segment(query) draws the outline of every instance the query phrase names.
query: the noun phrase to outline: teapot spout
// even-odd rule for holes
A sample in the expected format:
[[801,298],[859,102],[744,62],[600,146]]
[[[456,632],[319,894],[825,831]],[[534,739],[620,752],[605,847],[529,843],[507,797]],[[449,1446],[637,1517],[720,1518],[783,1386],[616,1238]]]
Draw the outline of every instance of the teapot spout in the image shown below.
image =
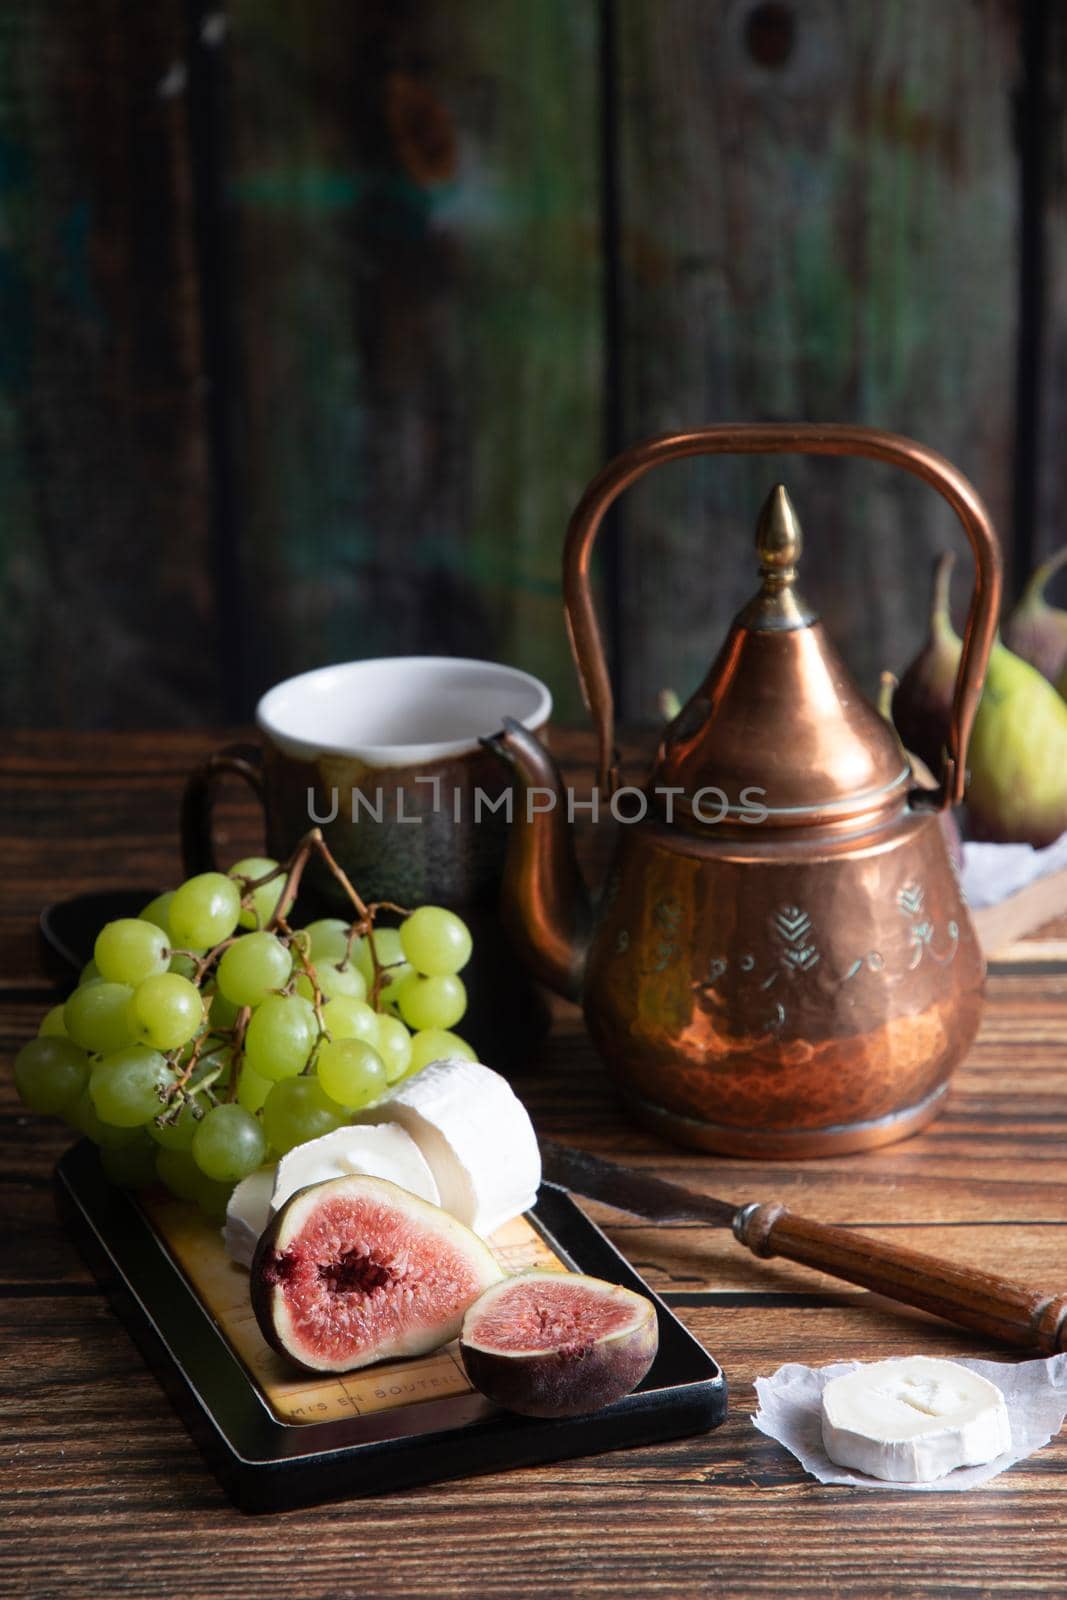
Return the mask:
[[514,719],[504,718],[503,733],[482,742],[511,764],[516,776],[514,805],[501,899],[501,918],[520,958],[535,977],[566,998],[579,998],[591,924],[591,901],[577,864],[563,778],[555,761],[536,736]]

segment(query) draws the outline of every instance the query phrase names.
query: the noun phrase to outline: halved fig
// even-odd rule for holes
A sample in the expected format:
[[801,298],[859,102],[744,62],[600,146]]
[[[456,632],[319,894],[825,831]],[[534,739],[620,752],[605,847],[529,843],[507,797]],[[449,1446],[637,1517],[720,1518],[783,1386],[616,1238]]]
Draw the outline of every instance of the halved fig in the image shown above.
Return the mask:
[[347,1372],[383,1359],[417,1355],[439,1347],[457,1335],[466,1308],[503,1273],[484,1242],[440,1208],[385,1180],[360,1175],[331,1179],[298,1191],[281,1207],[260,1239],[251,1266],[251,1303],[264,1336],[274,1348],[308,1371]]
[[654,1305],[646,1298],[620,1286],[587,1276],[541,1270],[514,1276],[487,1289],[465,1314],[460,1337],[460,1352],[470,1381],[491,1401],[514,1412],[537,1417],[563,1417],[595,1411],[629,1394],[647,1373],[658,1349],[658,1321]]

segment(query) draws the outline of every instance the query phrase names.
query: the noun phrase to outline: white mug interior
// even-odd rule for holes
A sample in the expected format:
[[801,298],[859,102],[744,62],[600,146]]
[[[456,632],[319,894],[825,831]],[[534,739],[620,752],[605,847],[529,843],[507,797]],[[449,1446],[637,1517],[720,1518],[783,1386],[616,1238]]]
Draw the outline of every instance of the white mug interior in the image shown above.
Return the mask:
[[547,687],[534,676],[507,665],[473,659],[431,656],[408,656],[341,663],[313,670],[277,684],[262,696],[256,710],[256,725],[282,752],[306,761],[325,754],[352,756],[371,766],[388,767],[443,760],[477,748],[480,738],[497,732],[508,715],[530,729],[540,729],[550,717],[553,699]]

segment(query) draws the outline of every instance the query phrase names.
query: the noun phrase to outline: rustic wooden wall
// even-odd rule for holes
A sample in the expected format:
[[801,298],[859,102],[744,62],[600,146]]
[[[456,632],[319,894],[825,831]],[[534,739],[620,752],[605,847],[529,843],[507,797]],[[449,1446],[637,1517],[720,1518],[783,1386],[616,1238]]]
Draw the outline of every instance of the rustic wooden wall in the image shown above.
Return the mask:
[[[1002,527],[1015,584],[1033,555],[1060,542],[1067,387],[1065,22],[1054,0],[520,0],[157,0],[12,0],[0,13],[0,668],[3,720],[75,725],[192,723],[246,715],[268,681],[329,659],[415,650],[498,655],[547,677],[565,717],[578,712],[558,601],[559,547],[569,508],[604,454],[651,430],[732,417],[864,421],[915,433],[973,474]],[[718,461],[671,468],[630,495],[605,538],[603,592],[626,714],[647,718],[663,685],[690,688],[751,582],[750,527],[767,485],[785,475],[808,530],[807,585],[868,686],[882,665],[901,666],[920,637],[929,555],[956,536],[931,493],[866,464]]]

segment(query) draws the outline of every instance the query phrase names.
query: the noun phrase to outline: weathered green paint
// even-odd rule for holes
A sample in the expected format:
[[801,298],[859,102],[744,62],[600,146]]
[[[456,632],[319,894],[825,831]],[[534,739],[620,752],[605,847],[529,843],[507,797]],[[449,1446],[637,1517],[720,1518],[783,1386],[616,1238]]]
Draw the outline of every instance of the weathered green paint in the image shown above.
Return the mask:
[[[299,7],[248,3],[236,7],[231,190],[238,212],[244,416],[242,482],[260,680],[340,656],[440,649],[506,658],[548,678],[567,712],[576,704],[559,604],[559,552],[570,503],[597,462],[600,440],[595,13],[560,1],[486,0],[457,10],[425,5],[320,8],[313,28]],[[419,112],[412,129],[394,120],[389,93],[405,95]]]
[[[762,64],[746,30],[757,5],[708,6],[693,0],[619,0],[624,411],[628,436],[700,422],[770,418],[865,422],[920,437],[973,474],[1009,543],[1016,275],[1016,172],[1010,112],[1017,79],[1016,8],[988,0],[928,6],[924,0],[887,0],[876,7],[821,0],[789,7],[796,23],[792,51],[781,65]],[[633,642],[625,667],[630,710],[649,715],[664,683],[691,691],[753,581],[752,530],[762,497],[775,478],[786,477],[808,535],[804,584],[869,689],[883,666],[901,668],[920,640],[930,552],[955,539],[952,520],[927,489],[867,463],[721,461],[675,469],[635,490],[622,516],[624,635]]]
[[186,14],[177,0],[131,10],[114,0],[19,0],[0,12],[0,717],[9,722],[80,725],[203,721],[218,716],[219,697],[200,387],[201,366],[184,103],[156,88],[184,47]]
[[[202,365],[188,100],[180,85],[189,14],[184,1],[14,0],[0,18],[0,707],[8,720],[80,723],[210,720],[220,714],[218,615],[244,618],[250,689],[326,660],[418,649],[512,659],[548,680],[563,718],[580,715],[559,600],[560,549],[568,513],[604,450],[606,355],[618,356],[622,436],[731,417],[864,420],[921,436],[969,471],[990,503],[1008,546],[1016,326],[1018,169],[1012,136],[1021,0],[802,0],[792,2],[793,46],[779,66],[762,62],[748,31],[759,0],[463,0],[229,0],[217,59],[225,64],[225,149],[217,150],[226,214],[233,366]],[[808,534],[805,583],[868,687],[882,665],[901,666],[919,638],[930,551],[955,538],[951,519],[924,488],[864,464],[721,462],[674,467],[627,496],[619,524],[623,713],[650,717],[662,686],[690,689],[752,583],[752,523],[769,481],[787,475]],[[1049,116],[1047,289],[1038,549],[1062,543],[1065,290],[1064,120]],[[214,442],[234,486],[237,591],[221,589],[202,397],[222,370],[232,429]],[[619,350],[603,349],[608,273],[602,237],[604,92],[617,121]],[[1052,7],[1049,95],[1067,76],[1064,24]],[[601,85],[603,17],[615,30],[617,78]]]

